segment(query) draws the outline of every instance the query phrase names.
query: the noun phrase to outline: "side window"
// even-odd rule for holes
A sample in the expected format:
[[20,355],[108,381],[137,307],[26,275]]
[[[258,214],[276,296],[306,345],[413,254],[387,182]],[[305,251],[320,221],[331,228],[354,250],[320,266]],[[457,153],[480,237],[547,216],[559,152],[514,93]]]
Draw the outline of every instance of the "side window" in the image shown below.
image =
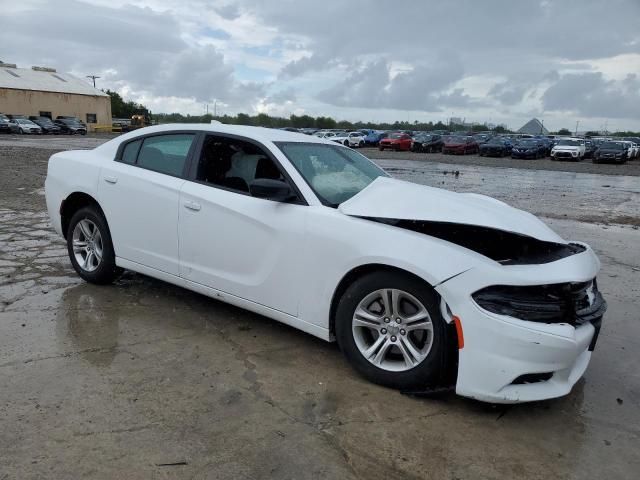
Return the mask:
[[138,156],[137,165],[152,170],[174,176],[181,176],[183,172],[187,157],[195,136],[192,134],[173,134],[171,135],[162,135],[145,138],[139,152]]
[[122,152],[121,159],[123,163],[131,164],[135,164],[137,156],[142,140],[135,140],[137,141],[130,142],[126,144]]
[[208,135],[204,141],[196,175],[196,180],[247,194],[249,193],[249,187],[254,180],[262,178],[280,180],[286,180],[278,167],[262,149],[249,142],[220,136]]

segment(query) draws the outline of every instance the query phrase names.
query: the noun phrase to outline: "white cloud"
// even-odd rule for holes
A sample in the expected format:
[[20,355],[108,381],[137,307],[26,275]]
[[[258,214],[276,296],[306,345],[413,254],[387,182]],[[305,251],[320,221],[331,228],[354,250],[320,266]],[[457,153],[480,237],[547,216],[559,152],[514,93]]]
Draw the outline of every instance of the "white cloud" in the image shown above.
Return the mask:
[[[62,2],[23,0],[4,5],[0,43],[13,46],[1,59],[23,65],[45,64],[82,75],[100,74],[99,87],[117,89],[157,111],[201,113],[203,103],[217,99],[227,112],[250,111],[327,115],[354,120],[390,120],[408,117],[424,120],[444,120],[455,110],[455,116],[506,122],[515,127],[533,113],[547,117],[551,129],[566,125],[563,115],[577,116],[586,123],[608,117],[629,128],[640,129],[640,121],[629,106],[638,99],[637,80],[629,75],[640,71],[640,4],[635,0],[574,0],[527,3],[499,0],[405,1],[400,8],[390,0],[315,1],[201,0],[139,0],[134,7],[129,0],[73,0]],[[390,15],[401,15],[401,21],[390,21]]]

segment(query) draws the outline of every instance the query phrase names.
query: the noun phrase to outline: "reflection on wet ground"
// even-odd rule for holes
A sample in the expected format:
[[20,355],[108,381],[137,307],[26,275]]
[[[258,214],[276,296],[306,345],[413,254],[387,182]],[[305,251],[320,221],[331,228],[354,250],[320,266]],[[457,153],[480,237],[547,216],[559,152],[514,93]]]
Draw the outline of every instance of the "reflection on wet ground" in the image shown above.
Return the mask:
[[113,286],[100,287],[81,282],[70,267],[64,242],[51,231],[44,213],[0,210],[0,431],[0,479],[21,478],[369,478],[462,478],[635,478],[640,468],[640,380],[637,375],[640,329],[637,320],[640,274],[639,233],[628,227],[590,225],[551,219],[549,224],[566,237],[583,238],[594,245],[604,262],[600,285],[611,305],[590,369],[568,398],[507,408],[485,405],[454,397],[424,399],[409,397],[365,382],[350,369],[336,347],[273,321],[141,275],[127,273]]
[[455,191],[480,193],[500,199],[515,207],[524,209],[538,215],[555,218],[565,218],[578,220],[628,224],[640,226],[640,178],[632,176],[597,175],[582,173],[485,167],[404,160],[375,160],[379,165],[396,178]]

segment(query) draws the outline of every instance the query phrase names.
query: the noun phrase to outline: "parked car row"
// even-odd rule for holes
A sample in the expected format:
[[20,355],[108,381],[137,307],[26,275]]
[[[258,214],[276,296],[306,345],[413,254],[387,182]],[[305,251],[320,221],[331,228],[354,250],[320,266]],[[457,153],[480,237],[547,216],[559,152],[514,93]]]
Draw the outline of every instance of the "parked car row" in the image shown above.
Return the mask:
[[[350,147],[377,147],[381,150],[409,151],[425,153],[441,152],[445,154],[475,154],[498,157],[511,156],[512,158],[535,159],[549,157],[553,160],[564,161],[578,161],[592,158],[595,164],[613,159],[626,161],[640,157],[640,138],[632,137],[620,139],[616,138],[592,138],[524,135],[516,134],[495,135],[490,132],[477,133],[469,132],[459,133],[444,131],[425,132],[421,131],[384,131],[369,129],[350,130],[336,129],[319,130],[315,129],[297,129],[288,127],[285,129],[332,140]],[[615,150],[612,157],[605,150]]]
[[631,137],[622,139],[600,138],[558,137],[553,138],[541,136],[515,138],[511,136],[491,136],[486,134],[470,135],[448,135],[420,132],[412,136],[405,132],[394,132],[386,135],[379,143],[380,149],[391,148],[398,150],[411,150],[415,152],[441,152],[445,154],[478,154],[482,156],[491,156],[527,159],[536,159],[549,157],[553,160],[580,161],[584,159],[592,159],[594,164],[609,161],[620,163],[640,157],[640,138]]
[[31,116],[27,117],[22,115],[0,114],[0,132],[6,133],[25,134],[78,134],[85,135],[87,132],[87,126],[81,120],[76,117],[68,116],[59,116],[54,120],[45,116]]

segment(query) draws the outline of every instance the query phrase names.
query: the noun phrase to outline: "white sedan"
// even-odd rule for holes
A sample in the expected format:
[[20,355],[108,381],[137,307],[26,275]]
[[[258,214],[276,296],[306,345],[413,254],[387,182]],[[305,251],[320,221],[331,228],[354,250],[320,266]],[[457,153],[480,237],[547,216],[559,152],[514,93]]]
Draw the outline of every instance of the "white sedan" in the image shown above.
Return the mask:
[[349,147],[364,147],[365,143],[365,136],[362,132],[356,131],[358,132],[351,132],[339,133],[330,138],[334,142],[339,143]]
[[49,162],[45,193],[53,228],[66,238],[71,264],[85,281],[110,284],[126,268],[268,316],[328,341],[336,340],[353,367],[372,382],[408,391],[454,388],[458,394],[485,401],[511,403],[565,396],[587,369],[606,306],[595,281],[600,264],[594,252],[584,243],[566,241],[532,215],[480,194],[456,193],[393,179],[362,155],[332,141],[280,130],[238,126],[189,124],[148,127],[118,137],[90,151],[67,151],[54,154]]

